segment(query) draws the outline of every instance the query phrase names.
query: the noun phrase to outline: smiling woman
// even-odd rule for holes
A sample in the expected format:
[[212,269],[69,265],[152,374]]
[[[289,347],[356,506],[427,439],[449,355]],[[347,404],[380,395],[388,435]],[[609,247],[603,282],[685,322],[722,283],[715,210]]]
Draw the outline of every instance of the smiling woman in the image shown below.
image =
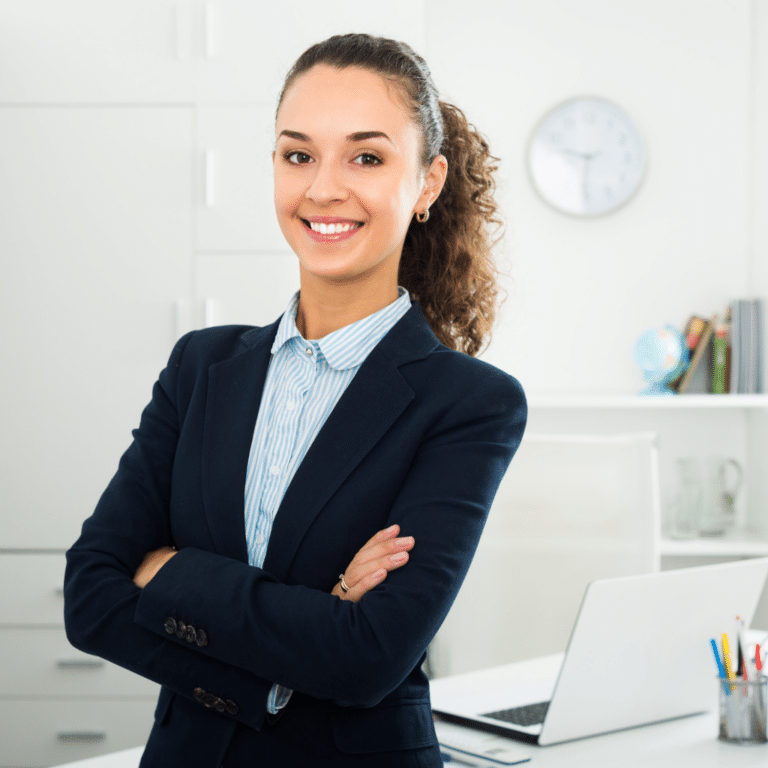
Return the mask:
[[447,614],[469,567],[495,493],[523,435],[527,413],[523,389],[514,377],[474,357],[488,338],[497,303],[490,225],[500,225],[492,195],[494,164],[486,143],[457,108],[440,101],[425,62],[404,43],[353,33],[331,38],[308,49],[289,72],[277,108],[274,159],[275,209],[281,229],[299,263],[300,287],[276,322],[266,327],[227,326],[192,332],[178,340],[116,474],[67,556],[64,620],[71,643],[162,684],[155,721],[141,764],[145,768],[182,764],[213,768],[249,766],[405,766],[442,766],[430,710],[428,681],[422,670],[426,649]]

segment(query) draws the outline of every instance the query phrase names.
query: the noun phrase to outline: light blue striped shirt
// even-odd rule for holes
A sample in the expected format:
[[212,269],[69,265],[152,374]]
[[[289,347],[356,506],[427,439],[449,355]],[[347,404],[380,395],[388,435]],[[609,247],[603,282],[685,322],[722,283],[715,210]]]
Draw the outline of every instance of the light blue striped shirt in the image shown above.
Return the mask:
[[[296,326],[295,320],[300,291],[294,294],[278,326],[254,432],[247,470],[245,494],[245,528],[250,565],[262,568],[275,515],[291,480],[311,444],[364,360],[370,352],[412,305],[406,288],[398,286],[399,298],[379,311],[316,340],[305,340]],[[273,715],[287,703],[292,691],[275,683],[269,694],[267,708]]]

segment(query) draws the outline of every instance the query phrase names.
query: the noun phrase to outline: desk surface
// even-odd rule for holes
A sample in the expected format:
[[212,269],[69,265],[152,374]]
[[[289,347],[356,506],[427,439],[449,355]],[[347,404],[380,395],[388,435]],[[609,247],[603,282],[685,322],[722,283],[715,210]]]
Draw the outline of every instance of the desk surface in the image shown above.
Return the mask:
[[[531,761],[521,765],[533,768],[569,768],[573,766],[588,766],[592,768],[746,768],[753,766],[768,766],[768,744],[750,745],[729,744],[718,740],[718,715],[714,708],[711,712],[665,722],[548,746],[523,745],[531,756]],[[474,684],[484,686],[489,682],[495,685],[508,680],[523,684],[560,666],[563,655],[557,654],[524,662],[519,662],[476,672],[436,679],[430,682],[433,706],[438,709],[441,698],[454,696],[458,693],[471,695]],[[718,701],[713,687],[713,706]],[[715,685],[715,665],[713,659],[713,686]]]
[[[547,747],[530,746],[531,762],[522,765],[534,768],[571,768],[575,766],[588,766],[592,768],[749,768],[768,765],[768,745],[739,746],[720,742],[717,738],[717,717],[714,712],[669,722]],[[137,768],[143,748],[134,749],[68,764],[65,768]]]

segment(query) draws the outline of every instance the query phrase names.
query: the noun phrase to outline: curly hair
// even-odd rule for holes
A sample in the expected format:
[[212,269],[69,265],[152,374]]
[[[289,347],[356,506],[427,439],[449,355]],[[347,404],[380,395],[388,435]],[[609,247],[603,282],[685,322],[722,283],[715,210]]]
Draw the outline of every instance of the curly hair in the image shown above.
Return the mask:
[[493,196],[496,186],[494,175],[498,168],[498,158],[491,155],[487,141],[469,122],[460,108],[440,99],[426,62],[406,43],[361,33],[333,36],[307,49],[296,61],[288,73],[278,100],[277,111],[287,90],[296,79],[316,65],[325,64],[341,69],[352,66],[361,67],[381,75],[400,87],[422,136],[421,164],[425,171],[440,153],[446,158],[448,167],[445,185],[430,209],[429,222],[422,224],[412,219],[406,235],[399,267],[398,281],[420,305],[427,321],[440,342],[452,349],[474,356],[489,342],[499,300],[498,273],[492,250],[503,234],[505,223]]

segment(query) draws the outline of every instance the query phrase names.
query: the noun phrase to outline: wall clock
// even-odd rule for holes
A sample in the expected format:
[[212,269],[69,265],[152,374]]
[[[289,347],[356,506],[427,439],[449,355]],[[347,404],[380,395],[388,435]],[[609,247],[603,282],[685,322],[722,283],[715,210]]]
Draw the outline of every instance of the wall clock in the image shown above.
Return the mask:
[[625,112],[609,101],[594,97],[578,97],[562,103],[546,114],[534,131],[528,149],[528,167],[534,187],[545,201],[561,212],[577,216],[589,217],[607,214],[625,204],[637,190],[643,178],[646,162],[642,139],[635,125]]

